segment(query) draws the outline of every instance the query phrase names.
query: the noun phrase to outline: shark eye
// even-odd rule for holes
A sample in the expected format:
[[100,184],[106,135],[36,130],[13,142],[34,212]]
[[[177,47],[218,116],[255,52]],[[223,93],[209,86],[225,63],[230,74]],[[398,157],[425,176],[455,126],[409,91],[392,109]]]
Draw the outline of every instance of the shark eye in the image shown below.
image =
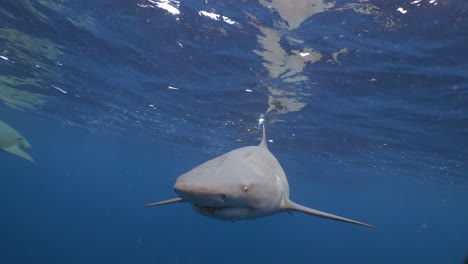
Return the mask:
[[225,194],[221,193],[220,196],[223,200],[224,199],[228,196]]

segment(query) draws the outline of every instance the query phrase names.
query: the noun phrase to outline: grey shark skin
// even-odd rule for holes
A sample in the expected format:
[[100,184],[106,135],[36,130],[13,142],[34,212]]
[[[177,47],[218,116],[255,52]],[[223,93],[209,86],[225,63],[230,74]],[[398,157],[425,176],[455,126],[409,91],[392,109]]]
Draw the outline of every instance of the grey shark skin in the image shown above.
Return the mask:
[[21,157],[34,163],[34,159],[23,150],[25,150],[32,147],[31,146],[28,141],[22,136],[13,128],[4,123],[5,122],[0,121],[0,149]]
[[202,215],[222,220],[232,221],[251,219],[268,216],[276,213],[298,211],[311,215],[338,221],[374,228],[374,226],[354,220],[323,212],[303,206],[294,202],[289,199],[289,185],[285,174],[280,164],[267,148],[265,130],[263,126],[263,135],[261,143],[257,146],[251,146],[239,148],[201,164],[190,171],[178,177],[174,186],[175,191],[179,197],[145,205],[149,207],[181,202],[190,203],[195,211]]

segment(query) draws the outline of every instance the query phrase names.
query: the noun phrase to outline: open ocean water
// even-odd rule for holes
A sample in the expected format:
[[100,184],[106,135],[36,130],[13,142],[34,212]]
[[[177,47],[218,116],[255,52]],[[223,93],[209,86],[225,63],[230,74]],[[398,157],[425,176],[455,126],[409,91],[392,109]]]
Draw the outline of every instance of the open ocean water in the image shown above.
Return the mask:
[[[327,263],[389,263],[462,264],[468,261],[468,2],[461,0],[350,1],[296,0],[223,1],[219,0],[118,0],[114,1],[70,0],[0,0],[0,121],[17,131],[33,147],[25,150],[34,161],[0,150],[0,263]],[[195,213],[187,203],[145,209],[147,203],[175,197],[173,185],[177,176],[210,159],[236,148],[259,144],[258,118],[264,113],[269,148],[282,165],[288,177],[292,199],[313,208],[355,219],[378,226],[373,229],[322,219],[299,213],[274,215],[270,217],[232,223],[207,218]],[[6,150],[6,126],[0,126],[0,146]]]

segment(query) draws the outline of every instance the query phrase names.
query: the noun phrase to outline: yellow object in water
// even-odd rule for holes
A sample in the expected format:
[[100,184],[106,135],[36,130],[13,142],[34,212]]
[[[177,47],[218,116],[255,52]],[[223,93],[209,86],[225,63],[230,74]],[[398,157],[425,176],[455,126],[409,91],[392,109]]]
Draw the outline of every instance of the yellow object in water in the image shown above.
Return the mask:
[[32,147],[27,140],[22,136],[13,128],[1,121],[0,122],[0,149],[4,150],[13,154],[21,157],[34,163],[34,159],[28,154],[24,150]]

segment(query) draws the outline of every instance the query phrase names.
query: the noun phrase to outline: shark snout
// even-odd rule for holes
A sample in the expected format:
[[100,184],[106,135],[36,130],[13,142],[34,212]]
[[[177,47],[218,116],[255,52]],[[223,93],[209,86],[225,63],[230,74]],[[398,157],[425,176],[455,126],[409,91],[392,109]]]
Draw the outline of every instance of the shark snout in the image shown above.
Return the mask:
[[226,197],[227,196],[222,193],[217,192],[211,189],[206,186],[195,184],[189,184],[182,182],[177,182],[174,186],[174,190],[178,195],[181,198],[185,201],[191,203],[205,205],[218,205],[223,204]]
[[185,181],[178,179],[175,184],[174,187],[174,191],[180,196],[202,195],[208,195],[210,192],[209,188],[205,185],[196,182],[190,181]]
[[189,194],[193,192],[193,186],[187,185],[189,184],[182,183],[178,181],[177,181],[175,185],[174,186],[174,190],[179,196],[184,195],[185,195]]

